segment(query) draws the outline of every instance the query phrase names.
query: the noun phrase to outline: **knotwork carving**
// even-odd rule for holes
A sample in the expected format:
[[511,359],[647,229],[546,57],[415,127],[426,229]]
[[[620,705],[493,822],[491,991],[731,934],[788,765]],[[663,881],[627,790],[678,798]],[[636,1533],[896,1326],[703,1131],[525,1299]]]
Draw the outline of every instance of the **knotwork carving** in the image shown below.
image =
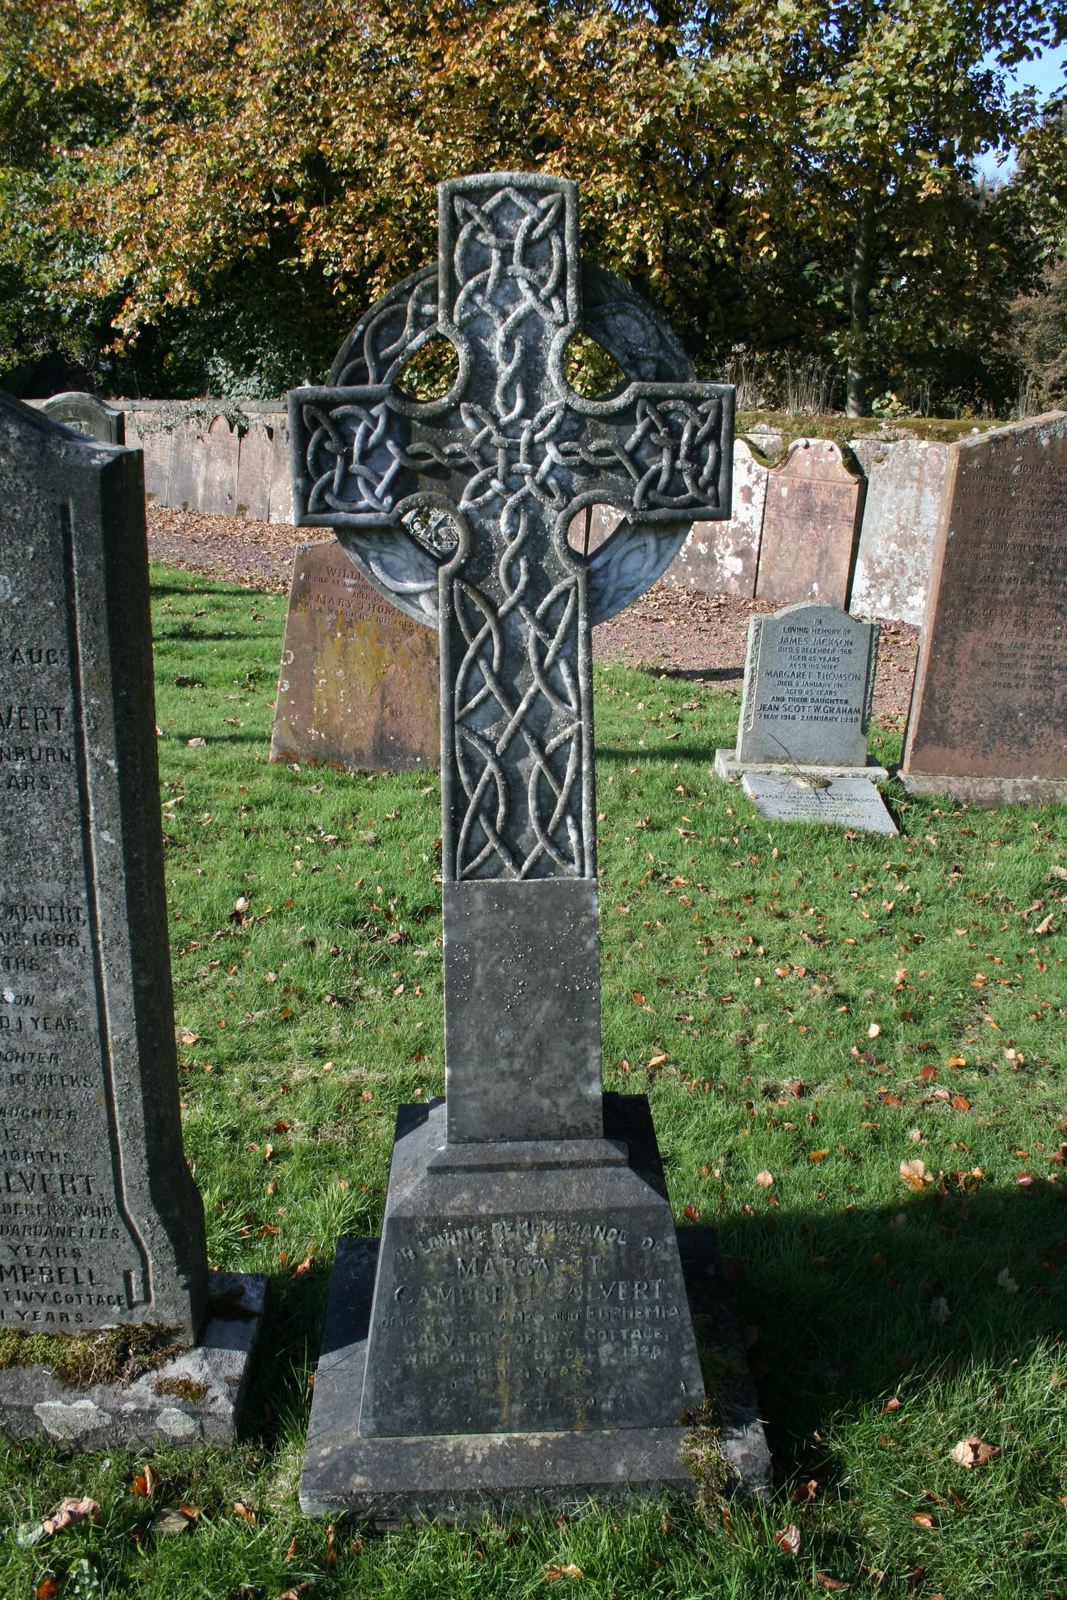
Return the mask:
[[[562,179],[504,173],[442,184],[440,265],[406,280],[369,311],[345,342],[326,387],[292,391],[290,409],[295,455],[304,468],[293,485],[298,522],[331,526],[371,582],[410,615],[439,626],[442,640],[444,867],[445,877],[595,875],[589,628],[641,594],[672,560],[694,520],[729,516],[732,390],[694,381],[687,360],[662,320],[624,284],[578,260],[576,187]],[[564,370],[566,343],[582,327],[599,341],[632,380],[604,400],[586,401],[569,389]],[[405,362],[429,339],[445,335],[457,348],[459,373],[448,395],[426,403],[409,399],[396,384]],[[588,560],[574,554],[565,535],[575,512],[599,501],[626,513],[618,529]],[[456,542],[424,536],[444,515],[452,520]]]

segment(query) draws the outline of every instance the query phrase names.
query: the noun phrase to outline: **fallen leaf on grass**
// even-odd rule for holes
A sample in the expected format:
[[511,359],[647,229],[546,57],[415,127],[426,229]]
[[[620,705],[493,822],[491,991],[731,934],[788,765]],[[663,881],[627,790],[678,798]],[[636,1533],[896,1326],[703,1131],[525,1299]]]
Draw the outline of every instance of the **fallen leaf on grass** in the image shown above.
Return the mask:
[[669,1054],[665,1053],[660,1053],[649,1060],[648,1071],[665,1065],[670,1059]]
[[801,1548],[801,1537],[799,1529],[794,1524],[789,1524],[784,1528],[773,1533],[774,1540],[782,1550],[794,1556],[798,1556]]
[[819,1164],[829,1153],[828,1148],[823,1150],[813,1151],[809,1152],[809,1160]]
[[99,1515],[100,1507],[96,1501],[88,1497],[82,1498],[66,1497],[52,1512],[49,1517],[41,1519],[42,1537],[50,1537],[81,1521],[94,1519]]
[[255,1526],[257,1522],[256,1514],[240,1502],[236,1502],[233,1507],[233,1511],[235,1515],[247,1521],[250,1525]]
[[967,1063],[965,1058],[959,1055],[947,1059],[945,1065],[950,1068],[961,1068],[966,1067]]
[[38,1600],[53,1600],[53,1597],[59,1594],[61,1587],[60,1582],[53,1577],[47,1577],[34,1589]]
[[546,1582],[554,1582],[566,1577],[580,1577],[585,1575],[577,1565],[571,1563],[566,1565],[547,1564],[544,1569]]
[[1000,1448],[985,1443],[976,1435],[971,1435],[957,1444],[950,1453],[952,1459],[969,1471],[976,1466],[983,1466],[1000,1453]]
[[1032,1175],[1024,1172],[1018,1175],[1015,1181],[1017,1186],[1026,1189],[1034,1186],[1035,1181]]
[[796,1486],[791,1497],[793,1504],[805,1504],[816,1499],[818,1490],[818,1482],[814,1479],[810,1479]]
[[883,1405],[883,1412],[892,1412],[901,1409],[902,1402],[896,1397],[890,1397]]
[[768,1169],[764,1169],[756,1175],[755,1181],[761,1186],[766,1188],[772,1186],[774,1182],[773,1174]]
[[928,1512],[922,1512],[913,1514],[912,1519],[917,1525],[927,1529],[935,1529],[938,1525],[936,1516]]
[[172,1508],[167,1508],[159,1511],[154,1518],[151,1524],[151,1531],[161,1537],[169,1537],[181,1534],[191,1525],[191,1520],[182,1511]]
[[294,1278],[299,1278],[305,1276],[311,1271],[314,1264],[314,1256],[309,1254],[293,1271],[291,1275]]
[[1009,1268],[1005,1267],[997,1276],[996,1282],[1007,1294],[1015,1294],[1019,1292],[1019,1286],[1016,1280],[1010,1274]]
[[970,1102],[964,1095],[956,1095],[951,1098],[951,1105],[953,1109],[962,1112],[970,1110]]
[[184,1516],[190,1520],[194,1520],[202,1514],[202,1507],[189,1503],[181,1503],[178,1508]]
[[837,1579],[825,1572],[819,1571],[816,1574],[816,1582],[825,1589],[832,1591],[847,1591],[852,1587],[848,1582]]
[[130,1486],[130,1493],[141,1497],[151,1498],[154,1494],[158,1485],[158,1480],[150,1464],[135,1478]]
[[644,1006],[646,1003],[646,998],[644,994],[638,991],[632,991],[631,996],[632,1002],[638,1006]]
[[902,1181],[911,1189],[920,1192],[932,1181],[931,1175],[927,1170],[924,1162],[920,1157],[900,1162],[899,1174]]
[[683,1208],[683,1215],[688,1222],[695,1223],[700,1221],[700,1213],[698,1209],[690,1203]]

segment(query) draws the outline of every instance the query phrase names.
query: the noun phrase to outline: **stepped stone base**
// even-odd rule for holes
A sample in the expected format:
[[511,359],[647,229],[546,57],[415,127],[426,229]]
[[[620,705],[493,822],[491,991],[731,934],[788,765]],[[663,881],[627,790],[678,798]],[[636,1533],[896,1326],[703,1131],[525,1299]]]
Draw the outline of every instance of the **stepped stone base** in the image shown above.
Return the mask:
[[0,1431],[7,1440],[36,1438],[62,1441],[79,1450],[150,1447],[154,1445],[189,1445],[204,1442],[231,1449],[246,1389],[251,1360],[263,1321],[268,1281],[264,1275],[212,1272],[209,1276],[209,1317],[199,1342],[162,1367],[128,1384],[98,1384],[79,1391],[57,1381],[46,1366],[0,1369]]

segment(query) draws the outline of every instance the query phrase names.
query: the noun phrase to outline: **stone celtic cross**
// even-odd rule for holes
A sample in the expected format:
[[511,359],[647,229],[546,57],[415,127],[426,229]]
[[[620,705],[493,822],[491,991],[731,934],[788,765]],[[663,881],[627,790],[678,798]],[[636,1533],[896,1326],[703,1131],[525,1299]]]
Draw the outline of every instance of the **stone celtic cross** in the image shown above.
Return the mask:
[[[503,173],[450,180],[439,185],[439,262],[399,284],[366,314],[343,345],[327,386],[293,390],[289,397],[296,523],[332,527],[358,569],[399,608],[440,631],[447,1084],[449,1141],[594,1137],[601,1133],[591,627],[636,600],[670,564],[693,522],[730,517],[733,389],[694,380],[688,359],[662,318],[621,281],[580,261],[576,184],[550,175]],[[616,360],[627,381],[603,399],[583,399],[566,381],[567,346],[584,331]],[[455,347],[459,374],[439,399],[415,401],[397,383],[404,367],[428,341],[443,335]],[[576,513],[598,502],[624,514],[617,531],[587,558],[572,549],[566,534]],[[449,543],[422,532],[443,512],[455,531]]]

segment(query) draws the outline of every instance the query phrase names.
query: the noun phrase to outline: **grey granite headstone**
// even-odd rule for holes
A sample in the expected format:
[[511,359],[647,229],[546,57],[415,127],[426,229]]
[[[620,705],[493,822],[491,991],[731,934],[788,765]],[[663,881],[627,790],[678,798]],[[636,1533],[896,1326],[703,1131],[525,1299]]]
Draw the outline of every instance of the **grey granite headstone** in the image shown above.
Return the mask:
[[55,421],[101,442],[119,445],[125,444],[125,418],[122,409],[107,405],[91,394],[75,391],[58,394],[36,404],[35,408],[40,410]]
[[878,628],[831,606],[801,603],[771,615],[751,618],[736,754],[738,763],[792,763],[804,765],[865,767],[877,656]]
[[744,793],[755,802],[762,816],[773,822],[815,822],[832,824],[855,830],[896,836],[898,831],[874,783],[866,777],[845,777],[823,778],[799,775],[758,773],[744,773],[740,781]]
[[180,1125],[162,852],[140,455],[84,439],[0,394],[0,477],[4,509],[0,582],[0,660],[6,680],[0,753],[0,797],[3,801],[0,944],[4,981],[0,1019],[3,1127],[0,1275],[0,1325],[61,1329],[153,1320],[196,1334],[206,1305],[206,1264],[201,1203],[184,1160]]
[[[0,717],[0,1327],[57,1335],[144,1322],[174,1331],[176,1344],[231,1352],[203,1387],[207,1408],[147,1384],[145,1404],[113,1386],[109,1395],[63,1392],[39,1367],[2,1374],[0,1424],[9,1435],[27,1431],[83,1442],[127,1439],[135,1412],[156,1438],[199,1439],[208,1410],[232,1440],[233,1410],[247,1363],[211,1307],[201,1202],[183,1154],[162,853],[141,452],[99,444],[0,393],[0,664],[4,677]],[[231,1300],[256,1287],[245,1278],[227,1287]]]
[[[366,1344],[359,1358],[335,1366],[331,1350],[359,1346],[356,1290],[337,1282],[344,1316],[328,1325],[330,1379],[316,1393],[300,1497],[308,1513],[471,1515],[470,1495],[550,1503],[577,1491],[611,1493],[621,1481],[684,1490],[680,1417],[705,1397],[678,1246],[647,1108],[633,1096],[609,1104],[602,1094],[590,629],[644,592],[671,563],[693,522],[729,519],[733,390],[694,379],[688,360],[659,316],[618,279],[580,263],[576,185],[547,175],[505,173],[450,180],[439,185],[439,263],[406,280],[369,311],[343,345],[327,386],[290,393],[296,522],[331,527],[369,582],[440,636],[446,1104],[400,1109]],[[584,400],[565,381],[566,346],[580,330],[598,340],[630,380],[608,400]],[[455,385],[437,400],[413,402],[396,381],[408,357],[433,338],[449,340],[459,356]],[[575,548],[573,523],[588,506],[611,507],[622,517],[603,543]],[[420,538],[412,511],[446,511],[459,539],[445,551]]]

